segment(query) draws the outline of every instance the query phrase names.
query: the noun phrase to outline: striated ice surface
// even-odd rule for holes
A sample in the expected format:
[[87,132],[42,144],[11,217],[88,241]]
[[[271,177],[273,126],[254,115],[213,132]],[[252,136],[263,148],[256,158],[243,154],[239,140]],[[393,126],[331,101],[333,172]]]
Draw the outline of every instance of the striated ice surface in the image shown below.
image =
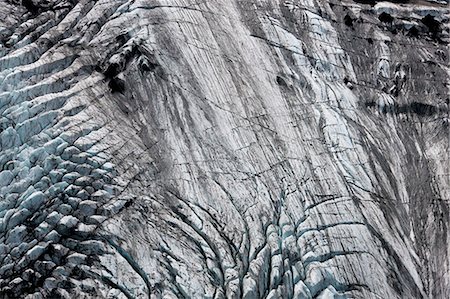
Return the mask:
[[449,1],[287,0],[0,0],[0,298],[364,298],[450,298],[449,201],[450,197],[449,128]]

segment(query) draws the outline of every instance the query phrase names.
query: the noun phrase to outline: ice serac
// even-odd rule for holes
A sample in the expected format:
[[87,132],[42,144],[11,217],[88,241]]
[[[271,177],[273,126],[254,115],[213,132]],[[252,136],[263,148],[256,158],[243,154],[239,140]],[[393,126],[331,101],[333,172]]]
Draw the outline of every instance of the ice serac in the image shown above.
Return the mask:
[[193,0],[0,0],[0,298],[450,298],[449,200],[450,196],[449,125],[449,1]]

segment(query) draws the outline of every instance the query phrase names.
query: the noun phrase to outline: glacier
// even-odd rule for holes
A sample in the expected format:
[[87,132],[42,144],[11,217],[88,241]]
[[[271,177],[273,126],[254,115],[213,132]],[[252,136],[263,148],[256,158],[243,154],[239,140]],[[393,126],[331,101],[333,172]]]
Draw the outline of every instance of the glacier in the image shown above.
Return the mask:
[[321,298],[450,298],[450,197],[449,2],[445,0],[406,0],[402,1],[342,0],[0,0],[0,298]]

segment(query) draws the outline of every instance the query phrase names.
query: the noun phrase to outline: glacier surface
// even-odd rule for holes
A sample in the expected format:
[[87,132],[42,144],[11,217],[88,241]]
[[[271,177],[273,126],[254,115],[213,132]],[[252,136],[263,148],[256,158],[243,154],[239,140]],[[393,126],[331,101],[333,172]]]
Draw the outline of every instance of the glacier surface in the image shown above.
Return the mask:
[[349,298],[450,298],[449,205],[450,201],[449,58],[449,1],[217,0],[0,0],[0,298]]

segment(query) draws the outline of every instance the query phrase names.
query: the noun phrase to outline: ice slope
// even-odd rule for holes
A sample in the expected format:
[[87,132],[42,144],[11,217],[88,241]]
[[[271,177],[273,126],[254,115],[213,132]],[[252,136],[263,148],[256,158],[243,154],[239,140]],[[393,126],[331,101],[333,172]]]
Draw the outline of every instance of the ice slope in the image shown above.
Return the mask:
[[23,0],[0,0],[0,298],[450,298],[449,201],[450,197],[449,126],[448,4],[444,1],[195,0]]

